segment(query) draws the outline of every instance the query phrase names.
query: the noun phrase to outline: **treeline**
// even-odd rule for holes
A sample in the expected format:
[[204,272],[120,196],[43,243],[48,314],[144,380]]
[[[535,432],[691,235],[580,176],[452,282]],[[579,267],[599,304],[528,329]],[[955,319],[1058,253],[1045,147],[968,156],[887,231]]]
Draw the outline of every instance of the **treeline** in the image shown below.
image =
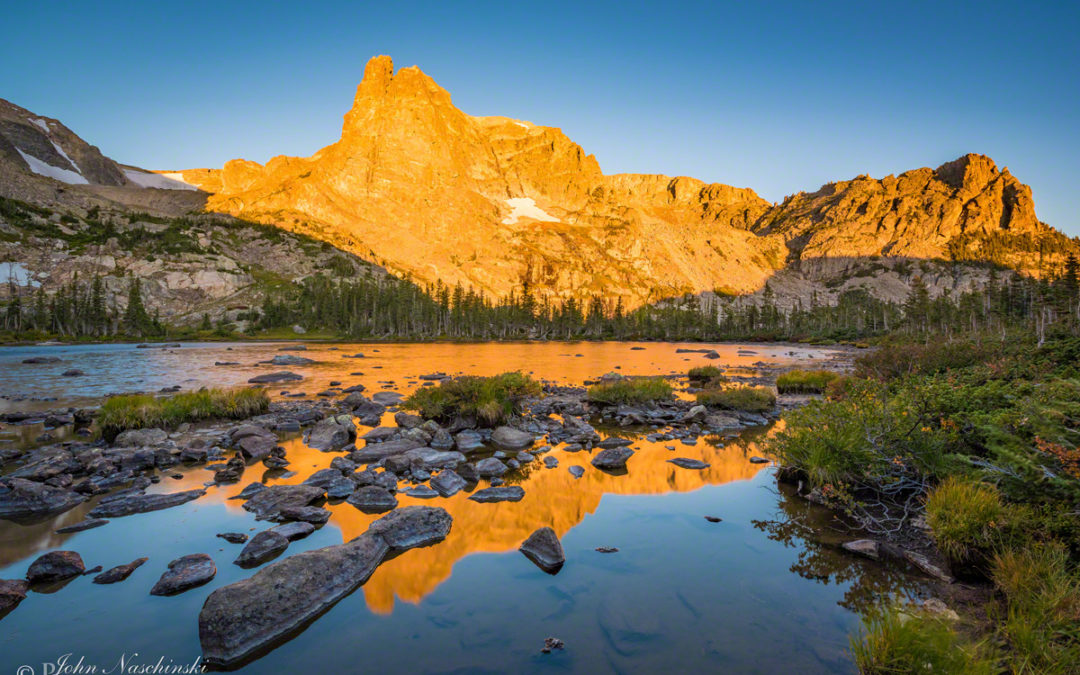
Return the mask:
[[167,329],[156,313],[149,313],[142,302],[140,281],[133,278],[129,279],[126,305],[120,309],[107,301],[102,277],[96,276],[89,282],[81,282],[77,274],[70,283],[61,286],[50,296],[40,286],[31,296],[23,296],[14,282],[9,280],[9,298],[3,313],[3,330],[16,335],[32,333],[67,338],[104,338],[120,336],[141,337],[165,336]]

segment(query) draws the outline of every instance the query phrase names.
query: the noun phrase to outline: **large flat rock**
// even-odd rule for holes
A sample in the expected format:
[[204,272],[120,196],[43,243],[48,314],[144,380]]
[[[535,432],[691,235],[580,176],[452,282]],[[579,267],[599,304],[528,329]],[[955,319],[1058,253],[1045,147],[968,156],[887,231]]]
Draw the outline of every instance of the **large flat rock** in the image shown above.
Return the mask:
[[448,535],[452,517],[442,508],[411,506],[397,511],[374,522],[366,532],[350,542],[298,554],[269,565],[249,578],[218,589],[209,596],[199,615],[199,635],[205,661],[212,665],[228,666],[239,663],[248,657],[271,649],[278,641],[319,616],[366,581],[389,553],[441,541]]

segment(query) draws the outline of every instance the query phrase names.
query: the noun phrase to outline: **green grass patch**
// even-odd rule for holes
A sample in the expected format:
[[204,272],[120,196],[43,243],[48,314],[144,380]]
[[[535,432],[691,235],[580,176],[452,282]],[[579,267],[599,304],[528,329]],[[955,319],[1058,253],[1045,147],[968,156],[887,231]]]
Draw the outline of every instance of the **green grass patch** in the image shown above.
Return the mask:
[[712,388],[701,391],[696,394],[696,399],[699,404],[725,409],[752,412],[764,412],[773,408],[776,403],[776,398],[771,389],[764,387],[733,387],[729,388]]
[[542,390],[539,383],[521,372],[508,372],[489,377],[465,376],[443,381],[439,386],[420,388],[403,402],[402,407],[417,411],[422,417],[443,422],[458,420],[471,420],[486,426],[495,426],[519,414],[523,400],[526,396],[539,395]]
[[993,561],[992,578],[1006,598],[1006,614],[998,630],[1010,648],[1007,657],[1011,672],[1060,674],[1075,673],[1080,660],[1080,577],[1070,563],[1065,548],[1059,545],[1036,545],[1015,548],[999,555]]
[[263,389],[243,389],[228,391],[217,389],[209,389],[201,391],[181,393],[168,397],[159,398],[149,395],[125,395],[108,398],[102,406],[98,422],[102,435],[110,441],[123,431],[144,428],[174,428],[182,423],[213,419],[243,419],[266,412],[269,406],[269,397]]
[[776,385],[780,394],[821,394],[825,393],[830,383],[840,377],[837,373],[825,370],[793,370],[778,376]]
[[643,403],[666,400],[671,400],[674,396],[672,387],[665,379],[658,377],[648,378],[626,378],[618,380],[597,383],[589,387],[587,393],[587,401],[607,405]]
[[995,546],[999,546],[1006,537],[1015,517],[1012,509],[1002,503],[999,493],[991,486],[956,476],[950,476],[928,494],[926,501],[926,516],[934,539],[941,551],[955,564],[979,564]]
[[850,648],[856,664],[863,675],[897,675],[909,673],[944,673],[960,675],[991,675],[998,672],[995,661],[981,645],[970,645],[943,619],[929,615],[915,608],[900,609],[893,607],[875,612],[865,620],[863,633],[852,638]]
[[715,366],[703,366],[691,368],[688,372],[688,378],[693,383],[723,382],[727,380],[721,369]]

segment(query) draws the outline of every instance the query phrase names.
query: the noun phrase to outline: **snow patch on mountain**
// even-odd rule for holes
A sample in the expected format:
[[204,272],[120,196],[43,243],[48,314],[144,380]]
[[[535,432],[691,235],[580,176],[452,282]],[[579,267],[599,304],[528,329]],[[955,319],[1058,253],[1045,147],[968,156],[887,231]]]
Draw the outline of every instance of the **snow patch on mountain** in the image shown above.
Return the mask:
[[524,198],[510,198],[505,200],[507,205],[511,207],[511,212],[507,217],[502,220],[502,224],[516,224],[520,218],[530,218],[534,220],[548,222],[559,222],[558,218],[552,216],[538,207],[532,198],[522,197]]
[[47,133],[50,133],[50,129],[46,120],[40,118],[36,118],[29,121],[34,124],[40,128]]
[[88,180],[79,173],[74,171],[53,166],[35,157],[24,152],[20,149],[16,147],[16,149],[25,161],[32,172],[44,176],[69,184],[88,184]]
[[148,173],[124,168],[123,172],[128,179],[140,186],[146,188],[181,190],[198,190],[195,186],[189,184],[183,181],[181,175],[177,173],[163,174]]
[[82,170],[78,166],[67,154],[60,145],[50,139],[50,141],[57,152],[80,174],[82,174]]

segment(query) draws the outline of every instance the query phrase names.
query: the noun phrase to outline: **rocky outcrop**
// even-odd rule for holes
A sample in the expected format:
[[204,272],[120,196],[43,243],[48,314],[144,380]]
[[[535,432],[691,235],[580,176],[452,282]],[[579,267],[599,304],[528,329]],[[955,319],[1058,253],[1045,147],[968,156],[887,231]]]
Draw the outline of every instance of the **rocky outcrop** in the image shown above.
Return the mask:
[[208,664],[228,666],[269,647],[277,639],[313,620],[365,582],[388,554],[443,541],[451,529],[451,516],[442,508],[413,506],[401,509],[374,522],[365,533],[347,543],[297,554],[268,566],[251,577],[216,590],[208,597],[199,616],[199,635],[204,658]]

